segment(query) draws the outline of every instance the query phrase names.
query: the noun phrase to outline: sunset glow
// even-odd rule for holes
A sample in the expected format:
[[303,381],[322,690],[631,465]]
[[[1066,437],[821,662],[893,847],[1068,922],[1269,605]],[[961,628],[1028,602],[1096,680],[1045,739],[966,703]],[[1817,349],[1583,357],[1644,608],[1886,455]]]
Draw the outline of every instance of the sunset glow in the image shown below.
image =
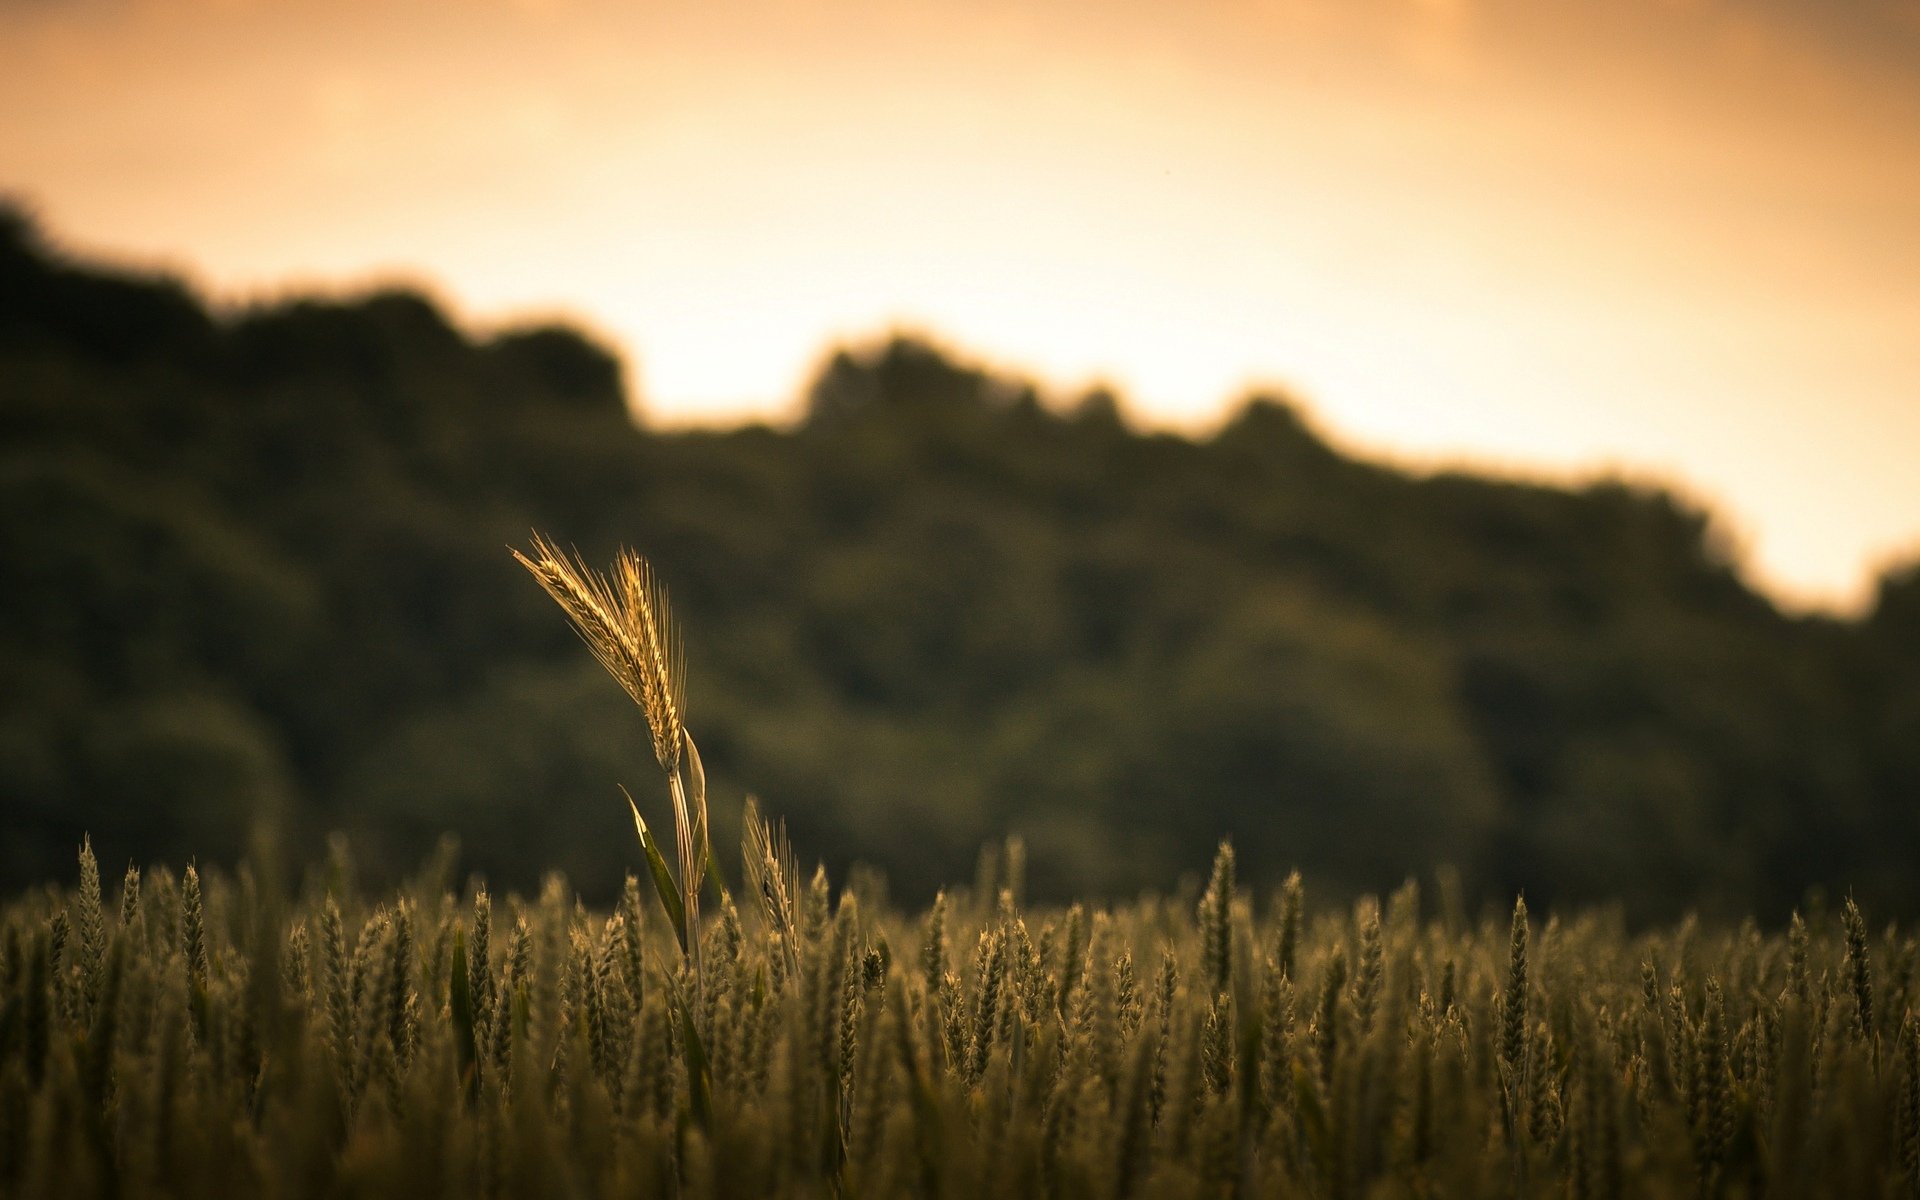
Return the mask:
[[476,323],[560,314],[618,345],[648,418],[679,423],[784,416],[829,347],[907,327],[1042,382],[1060,398],[1105,381],[1146,421],[1204,430],[1252,386],[1290,390],[1340,444],[1416,464],[1462,463],[1561,479],[1612,471],[1665,480],[1723,514],[1756,579],[1789,604],[1857,609],[1869,600],[1873,571],[1920,540],[1920,10],[1906,4],[1649,0],[1543,5],[1495,0],[1289,0],[1206,3],[616,3],[611,0],[32,0],[0,6],[0,188],[29,205],[63,246],[178,270],[230,301],[397,279],[421,282]]

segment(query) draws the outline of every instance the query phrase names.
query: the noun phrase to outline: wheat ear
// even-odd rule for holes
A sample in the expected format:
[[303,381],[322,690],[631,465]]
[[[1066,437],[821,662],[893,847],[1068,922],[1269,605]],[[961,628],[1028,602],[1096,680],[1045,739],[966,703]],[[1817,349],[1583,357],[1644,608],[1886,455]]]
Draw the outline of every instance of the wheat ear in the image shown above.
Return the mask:
[[610,582],[578,558],[535,534],[532,559],[515,549],[512,553],[568,615],[580,636],[603,666],[644,712],[660,768],[671,775],[679,769],[684,737],[683,649],[669,619],[665,595],[646,560],[624,549],[615,562],[615,582]]
[[536,532],[530,557],[513,549],[514,556],[561,607],[593,654],[643,711],[656,758],[669,783],[675,827],[684,949],[700,986],[699,892],[711,857],[708,842],[704,771],[684,724],[684,649],[670,615],[665,592],[647,560],[624,548],[616,557],[611,580],[586,565],[576,552],[563,551]]
[[776,828],[760,815],[755,798],[748,796],[743,817],[743,864],[748,886],[757,897],[769,928],[780,936],[790,972],[798,971],[796,923],[793,896],[798,887],[797,869],[783,822]]

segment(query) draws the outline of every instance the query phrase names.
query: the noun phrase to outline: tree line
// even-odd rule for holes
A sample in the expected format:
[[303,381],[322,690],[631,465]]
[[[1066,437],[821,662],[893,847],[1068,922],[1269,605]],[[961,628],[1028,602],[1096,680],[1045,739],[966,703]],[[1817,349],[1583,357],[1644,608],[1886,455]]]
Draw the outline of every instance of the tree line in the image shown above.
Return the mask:
[[1330,894],[1382,891],[1447,864],[1470,895],[1620,902],[1632,919],[1700,908],[1780,917],[1813,886],[1902,912],[1920,905],[1920,568],[1890,570],[1863,619],[1787,616],[1745,583],[1705,513],[1658,488],[1614,479],[1571,488],[1388,467],[1340,452],[1283,396],[1249,396],[1215,434],[1191,438],[1136,427],[1112,394],[1057,398],[916,338],[887,339],[831,355],[792,425],[668,431],[635,419],[618,359],[568,328],[535,327],[476,337],[407,291],[216,311],[176,280],[70,260],[14,212],[0,222],[0,885],[16,888],[66,871],[83,830],[105,858],[233,861],[262,838],[305,860],[342,832],[367,872],[403,875],[452,833],[464,863],[507,886],[560,867],[589,895],[611,895],[637,854],[618,785],[651,781],[640,720],[507,554],[539,528],[598,562],[628,544],[654,561],[685,627],[691,707],[716,798],[754,790],[831,869],[869,862],[912,900],[973,869],[978,847],[1018,834],[1035,895],[1123,894],[1174,875],[1230,835],[1254,885],[1306,868]]

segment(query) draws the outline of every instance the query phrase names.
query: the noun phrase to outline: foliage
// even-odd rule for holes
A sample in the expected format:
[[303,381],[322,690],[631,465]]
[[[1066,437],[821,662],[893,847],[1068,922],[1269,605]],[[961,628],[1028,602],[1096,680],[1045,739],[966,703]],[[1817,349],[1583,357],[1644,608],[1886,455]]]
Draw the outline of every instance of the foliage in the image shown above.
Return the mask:
[[1123,896],[1189,867],[1230,834],[1258,886],[1302,866],[1324,895],[1350,898],[1451,860],[1471,898],[1527,893],[1538,902],[1623,899],[1631,922],[1669,919],[1688,906],[1779,921],[1810,884],[1898,913],[1920,912],[1920,619],[1914,570],[1890,572],[1873,615],[1858,622],[1789,618],[1744,586],[1704,516],[1663,491],[1616,481],[1569,489],[1385,468],[1342,455],[1283,398],[1250,398],[1216,434],[1194,438],[1132,430],[1111,394],[1063,402],[907,339],[847,350],[826,362],[793,427],[670,432],[635,426],[615,359],[565,329],[518,330],[478,339],[404,292],[211,313],[180,284],[61,261],[18,218],[0,221],[0,886],[23,887],[56,871],[85,829],[113,859],[202,856],[230,866],[247,839],[234,814],[267,812],[290,845],[350,830],[370,878],[389,882],[453,830],[469,863],[506,886],[537,887],[533,863],[561,868],[597,903],[618,895],[625,834],[616,781],[646,778],[647,734],[506,554],[539,527],[601,562],[620,544],[643,548],[697,624],[688,634],[689,706],[716,796],[754,787],[836,871],[871,861],[916,903],[1003,831],[1026,837],[1036,897]]
[[[634,878],[612,911],[587,910],[555,875],[535,898],[456,895],[432,871],[374,903],[356,895],[342,856],[290,897],[259,875],[129,870],[117,898],[83,847],[77,888],[37,890],[0,909],[0,1191],[15,1198],[182,1195],[491,1196],[614,1194],[868,1196],[1906,1196],[1920,1189],[1920,1043],[1913,1011],[1914,938],[1902,928],[1871,931],[1859,908],[1811,913],[1782,936],[1695,922],[1629,937],[1614,913],[1531,918],[1524,903],[1469,923],[1451,900],[1427,909],[1411,884],[1387,900],[1302,915],[1297,881],[1271,906],[1236,893],[1236,862],[1223,847],[1204,898],[1028,908],[1012,875],[943,896],[917,917],[774,863],[785,900],[711,914],[698,974]],[[746,875],[771,842],[749,839]]]

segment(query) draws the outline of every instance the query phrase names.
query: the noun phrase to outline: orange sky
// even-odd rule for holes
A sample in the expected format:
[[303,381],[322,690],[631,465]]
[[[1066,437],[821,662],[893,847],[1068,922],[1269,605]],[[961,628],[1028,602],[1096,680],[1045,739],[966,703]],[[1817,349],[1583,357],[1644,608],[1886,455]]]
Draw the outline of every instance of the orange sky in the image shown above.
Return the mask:
[[1920,10],[1905,0],[1294,0],[666,3],[600,0],[0,0],[0,188],[30,203],[66,245],[179,268],[226,298],[400,277],[426,281],[472,320],[562,312],[622,345],[649,414],[679,421],[784,413],[830,342],[909,325],[1066,392],[1111,380],[1149,420],[1202,429],[1251,384],[1288,386],[1343,444],[1419,463],[1463,462],[1560,477],[1613,469],[1668,479],[1721,511],[1761,582],[1792,603],[1857,607],[1877,565],[1920,548]]

